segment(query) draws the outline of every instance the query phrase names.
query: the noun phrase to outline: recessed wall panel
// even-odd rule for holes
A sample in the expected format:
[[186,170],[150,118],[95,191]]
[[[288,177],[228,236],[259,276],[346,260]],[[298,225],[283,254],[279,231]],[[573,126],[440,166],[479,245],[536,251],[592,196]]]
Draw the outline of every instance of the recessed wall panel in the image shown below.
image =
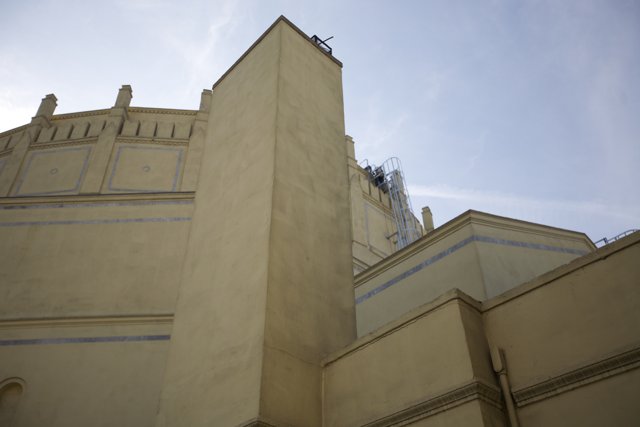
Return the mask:
[[179,179],[184,151],[182,147],[151,146],[133,145],[119,145],[116,150],[107,185],[107,190],[114,192],[167,192],[176,191]]
[[91,150],[91,146],[78,146],[46,150],[40,150],[29,152],[25,160],[25,164],[16,185],[14,196],[28,196],[62,194],[76,194],[79,190],[81,183],[86,171]]

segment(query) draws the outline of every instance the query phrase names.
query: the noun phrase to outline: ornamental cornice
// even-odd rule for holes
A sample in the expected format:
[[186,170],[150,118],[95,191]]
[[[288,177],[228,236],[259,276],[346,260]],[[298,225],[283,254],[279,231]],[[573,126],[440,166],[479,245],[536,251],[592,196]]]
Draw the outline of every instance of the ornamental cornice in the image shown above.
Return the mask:
[[195,116],[199,110],[174,109],[163,108],[143,107],[129,107],[127,111],[130,113],[160,114],[179,115]]
[[173,324],[173,313],[165,314],[143,315],[113,315],[82,317],[48,318],[0,319],[0,329],[28,328],[55,327],[76,327],[99,326],[132,325],[144,325]]
[[606,378],[627,372],[640,367],[640,346],[632,349],[604,359],[597,362],[585,365],[579,368],[556,376],[544,381],[525,387],[513,391],[513,397],[518,407],[522,407],[572,390],[601,380]]
[[80,145],[84,145],[93,144],[97,142],[97,137],[92,137],[90,138],[85,138],[73,140],[69,140],[57,142],[37,143],[32,143],[29,147],[29,151],[39,150],[46,149],[63,147]]
[[427,418],[473,400],[480,400],[497,408],[502,410],[501,395],[499,389],[480,380],[476,380],[448,392],[435,396],[383,418],[364,424],[363,427],[395,427],[408,425],[420,420]]
[[0,138],[7,136],[9,136],[22,131],[26,130],[27,128],[30,124],[26,124],[15,128],[7,130],[3,132],[0,132]]
[[91,110],[79,112],[66,113],[62,114],[52,115],[51,121],[79,118],[94,116],[99,115],[107,115],[110,111],[110,109],[100,109],[98,110]]
[[125,137],[116,137],[116,143],[131,144],[147,144],[151,145],[174,146],[189,146],[189,139],[183,139],[151,138],[147,138]]
[[107,194],[75,195],[68,195],[62,196],[58,195],[48,196],[16,197],[12,197],[0,198],[0,209],[19,209],[23,207],[34,206],[42,206],[61,207],[73,205],[86,205],[108,203],[128,203],[143,202],[166,201],[193,201],[195,196],[195,192],[165,192],[163,193]]
[[578,243],[585,243],[594,250],[597,249],[585,233],[530,222],[511,218],[503,217],[480,211],[469,210],[472,224],[488,226],[493,228],[519,232],[546,237],[557,238],[567,240],[572,240]]

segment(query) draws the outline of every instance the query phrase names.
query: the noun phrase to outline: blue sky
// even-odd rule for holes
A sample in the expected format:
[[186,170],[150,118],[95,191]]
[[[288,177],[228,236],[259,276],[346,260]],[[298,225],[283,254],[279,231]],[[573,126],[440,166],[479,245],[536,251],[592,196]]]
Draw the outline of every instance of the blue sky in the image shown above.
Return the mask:
[[56,93],[59,113],[111,107],[120,84],[132,84],[135,106],[197,108],[201,90],[210,86],[281,13],[310,35],[330,37],[335,56],[344,63],[343,76],[347,133],[355,137],[357,157],[378,165],[392,155],[401,158],[416,213],[429,204],[438,226],[469,208],[585,232],[595,241],[640,225],[640,1],[545,0],[495,1],[213,1],[117,0],[107,1],[23,1],[1,3],[0,12],[0,131],[29,122],[44,94]]

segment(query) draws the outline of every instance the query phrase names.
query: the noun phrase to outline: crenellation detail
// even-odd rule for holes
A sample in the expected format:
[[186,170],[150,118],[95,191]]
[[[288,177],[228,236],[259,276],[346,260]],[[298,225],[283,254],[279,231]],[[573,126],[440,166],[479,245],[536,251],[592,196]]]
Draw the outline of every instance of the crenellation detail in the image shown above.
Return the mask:
[[191,137],[191,133],[192,125],[191,123],[176,123],[174,130],[173,137],[177,139],[188,139]]
[[97,137],[103,130],[107,122],[103,119],[95,119],[89,122],[90,126],[86,136],[91,137]]
[[157,127],[156,136],[159,138],[169,139],[173,137],[174,123],[172,122],[158,122]]
[[71,123],[63,123],[57,127],[57,131],[56,131],[54,136],[53,137],[53,141],[61,141],[68,140],[73,129],[73,124]]
[[5,148],[7,149],[11,149],[15,147],[21,139],[23,135],[24,131],[25,130],[12,134]]
[[[5,183],[14,189],[4,196],[15,194],[25,198],[43,194],[59,194],[61,189],[66,194],[94,194],[120,192],[174,192],[181,189],[183,171],[188,158],[189,183],[197,176],[201,145],[191,151],[189,147],[194,120],[202,114],[202,135],[206,128],[206,113],[190,110],[182,110],[129,107],[132,91],[130,86],[124,85],[119,91],[114,105],[111,109],[53,115],[56,98],[52,95],[44,98],[40,109],[29,125],[14,129],[0,134],[0,152],[4,156],[2,161]],[[64,163],[66,167],[51,166],[47,171],[39,169],[45,158],[34,153],[44,151],[61,150],[55,161]],[[60,174],[71,169],[75,171],[69,182],[60,183]],[[211,91],[204,91],[200,108],[207,110]],[[80,157],[74,150],[63,151],[75,147],[87,147]],[[16,158],[14,147],[20,143],[22,147]],[[26,189],[24,182],[32,183],[35,190]],[[72,166],[68,163],[78,160],[83,164]],[[35,186],[34,175],[41,176]],[[22,167],[23,160],[19,156],[26,156]],[[195,189],[195,182],[189,187]]]
[[144,121],[142,122],[141,122],[139,130],[137,135],[143,137],[152,138],[156,136],[156,131],[157,125],[158,125],[156,121]]
[[55,135],[58,128],[55,126],[51,126],[51,127],[43,129],[39,134],[37,140],[36,139],[36,144],[45,143],[52,141]]
[[136,136],[138,135],[138,131],[140,124],[138,121],[125,121],[122,128],[121,133],[121,135],[126,136]]
[[89,122],[80,122],[74,126],[70,136],[70,139],[74,139],[85,138],[87,135],[89,127]]

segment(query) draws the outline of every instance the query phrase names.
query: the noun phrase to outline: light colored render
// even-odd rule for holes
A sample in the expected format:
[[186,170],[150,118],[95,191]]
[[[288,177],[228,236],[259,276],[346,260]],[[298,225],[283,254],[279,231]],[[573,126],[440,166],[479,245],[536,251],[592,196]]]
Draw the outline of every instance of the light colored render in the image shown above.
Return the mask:
[[[345,136],[340,62],[320,48],[284,17],[280,17],[210,90],[203,90],[197,111],[132,107],[133,88],[123,85],[110,109],[55,115],[56,97],[47,94],[30,124],[0,133],[0,424],[12,427],[51,426],[474,426],[633,425],[639,419],[640,365],[640,237],[637,233],[597,250],[585,234],[469,210],[433,231],[429,224],[430,212],[423,211],[428,233],[399,251],[390,197],[356,161],[352,137]],[[515,404],[511,421],[490,354],[501,349],[505,357],[506,389]]]

